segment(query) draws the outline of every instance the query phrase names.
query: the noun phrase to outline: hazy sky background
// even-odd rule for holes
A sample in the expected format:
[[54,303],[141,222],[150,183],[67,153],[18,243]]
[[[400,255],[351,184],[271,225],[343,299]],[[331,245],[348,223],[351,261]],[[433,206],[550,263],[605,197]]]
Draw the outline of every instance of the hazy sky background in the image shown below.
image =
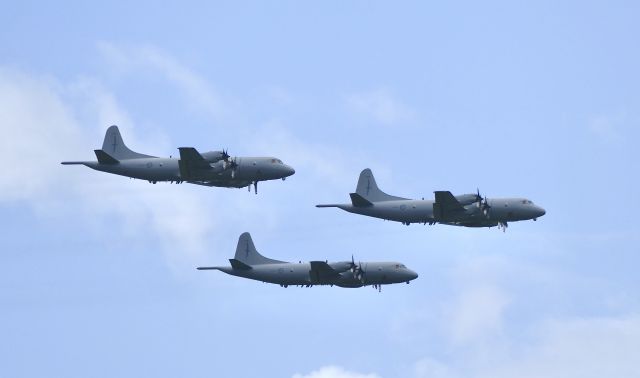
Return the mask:
[[[640,377],[639,179],[640,75],[640,4],[632,1],[430,2],[325,1],[321,2],[182,2],[167,6],[156,2],[62,3],[4,2],[0,16],[0,199],[2,247],[0,264],[0,377],[294,377],[299,378],[410,377]],[[164,184],[152,185],[79,167],[60,166],[59,161],[91,159],[109,124],[119,124],[126,144],[136,151],[162,156],[175,155],[179,146],[193,146],[203,151],[228,148],[232,155],[275,155],[297,170],[288,180],[261,183],[259,196],[240,190]],[[372,168],[383,191],[408,198],[431,197],[435,190],[530,198],[548,211],[539,221],[512,223],[507,231],[398,224],[313,206],[318,203],[346,201],[364,167]],[[197,272],[196,265],[224,265],[234,252],[239,234],[250,230],[259,252],[280,260],[348,259],[401,261],[421,275],[409,285],[385,286],[382,291],[321,287],[288,289],[211,272]]]

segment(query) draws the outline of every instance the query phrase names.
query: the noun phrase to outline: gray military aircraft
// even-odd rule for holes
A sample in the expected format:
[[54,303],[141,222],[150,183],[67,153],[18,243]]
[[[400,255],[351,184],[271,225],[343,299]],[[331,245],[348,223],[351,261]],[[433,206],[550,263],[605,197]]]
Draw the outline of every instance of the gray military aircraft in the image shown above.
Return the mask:
[[229,259],[232,267],[198,267],[197,270],[219,270],[231,275],[276,284],[286,288],[290,285],[309,287],[316,285],[335,285],[340,287],[351,288],[370,286],[380,290],[382,285],[406,282],[407,284],[412,280],[418,277],[418,274],[409,269],[405,265],[395,262],[375,262],[355,263],[353,256],[351,261],[334,262],[330,263],[326,261],[313,261],[302,263],[292,263],[270,259],[259,254],[256,249],[249,233],[245,231],[239,238],[234,259]]
[[230,157],[226,150],[200,153],[193,147],[179,147],[180,158],[162,158],[138,153],[131,150],[125,145],[118,128],[115,124],[107,129],[102,148],[94,151],[98,161],[72,161],[62,162],[63,165],[84,165],[96,170],[148,181],[153,184],[164,181],[178,184],[184,182],[206,186],[243,188],[248,186],[249,192],[253,183],[257,195],[257,186],[259,181],[283,179],[294,174],[295,170],[278,159],[273,157]]
[[479,190],[474,194],[466,194],[455,196],[450,191],[435,191],[435,200],[416,200],[388,195],[379,189],[371,170],[367,168],[361,172],[355,193],[350,193],[352,204],[321,204],[316,207],[336,207],[349,212],[388,220],[397,221],[407,225],[413,223],[434,224],[438,223],[442,224],[469,227],[490,227],[497,226],[505,231],[509,222],[534,219],[534,221],[545,214],[545,210],[526,198],[504,198],[488,199],[480,195]]

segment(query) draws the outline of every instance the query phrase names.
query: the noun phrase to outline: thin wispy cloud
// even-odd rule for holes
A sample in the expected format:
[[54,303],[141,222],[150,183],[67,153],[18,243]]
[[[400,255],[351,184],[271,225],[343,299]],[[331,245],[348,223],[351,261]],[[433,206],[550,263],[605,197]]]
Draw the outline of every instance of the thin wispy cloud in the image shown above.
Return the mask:
[[311,372],[307,374],[299,374],[301,373],[294,374],[292,378],[380,378],[380,376],[374,373],[361,373],[347,370],[339,366],[330,365]]
[[345,98],[347,108],[357,115],[380,124],[387,125],[396,125],[410,120],[414,118],[415,112],[409,107],[396,98],[388,91],[384,89],[377,89],[372,91],[349,94]]
[[123,46],[107,42],[101,42],[97,45],[99,51],[108,64],[115,72],[123,74],[130,74],[138,72],[154,72],[176,88],[183,97],[188,105],[202,112],[215,119],[219,119],[226,115],[231,104],[223,100],[221,95],[217,92],[205,78],[160,49],[153,46]]
[[620,128],[623,118],[621,115],[615,116],[610,116],[600,115],[594,117],[589,120],[588,127],[589,131],[604,143],[618,143],[624,140],[624,137]]
[[452,305],[451,312],[451,325],[450,332],[455,343],[466,344],[474,342],[479,339],[482,340],[488,337],[492,337],[501,332],[503,325],[505,311],[509,302],[508,295],[497,286],[482,284],[478,285],[474,284],[461,292]]

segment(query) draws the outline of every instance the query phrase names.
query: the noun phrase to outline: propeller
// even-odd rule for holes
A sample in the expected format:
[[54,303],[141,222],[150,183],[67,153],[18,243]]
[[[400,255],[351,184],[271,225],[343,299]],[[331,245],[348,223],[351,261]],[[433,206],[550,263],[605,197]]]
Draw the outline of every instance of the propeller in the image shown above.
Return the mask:
[[230,160],[230,156],[227,149],[223,149],[220,156],[223,161],[223,169],[225,169],[226,170],[232,162]]
[[237,169],[238,165],[236,161],[236,158],[234,158],[230,160],[225,160],[225,166],[226,164],[225,170],[227,169],[231,169],[231,178],[234,179],[235,177],[236,171],[236,167]]
[[354,275],[355,277],[356,268],[357,270],[357,265],[355,264],[353,254],[352,255],[352,261],[351,261],[349,269]]
[[481,195],[480,196],[479,188],[477,188],[477,191],[475,201],[478,205],[479,207],[482,200],[483,199]]
[[477,207],[481,209],[485,217],[489,218],[489,209],[492,207],[488,204],[488,200],[486,196],[482,197],[480,193],[478,188],[477,187],[476,199],[476,203]]
[[488,204],[488,200],[485,196],[483,199],[482,206],[482,208],[481,206],[484,215],[488,218],[489,216],[489,209],[492,207]]
[[349,269],[353,275],[353,277],[359,281],[360,283],[364,285],[366,281],[366,263],[363,269],[363,264],[359,261],[357,265],[352,254],[352,259],[350,263],[349,264]]
[[364,269],[361,262],[359,262],[357,268],[355,275],[355,278],[362,284],[364,284],[366,281],[365,276],[366,278],[366,265]]
[[223,161],[228,162],[228,160],[230,156],[227,149],[223,149],[221,155]]

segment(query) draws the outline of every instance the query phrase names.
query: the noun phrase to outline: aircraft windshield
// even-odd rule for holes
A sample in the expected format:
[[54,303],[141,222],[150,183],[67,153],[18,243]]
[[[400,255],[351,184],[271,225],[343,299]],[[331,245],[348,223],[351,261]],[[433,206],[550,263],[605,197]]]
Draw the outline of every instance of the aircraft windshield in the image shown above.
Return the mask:
[[272,159],[271,158],[271,162],[277,164],[283,164],[283,162],[279,159],[274,159],[276,158]]

